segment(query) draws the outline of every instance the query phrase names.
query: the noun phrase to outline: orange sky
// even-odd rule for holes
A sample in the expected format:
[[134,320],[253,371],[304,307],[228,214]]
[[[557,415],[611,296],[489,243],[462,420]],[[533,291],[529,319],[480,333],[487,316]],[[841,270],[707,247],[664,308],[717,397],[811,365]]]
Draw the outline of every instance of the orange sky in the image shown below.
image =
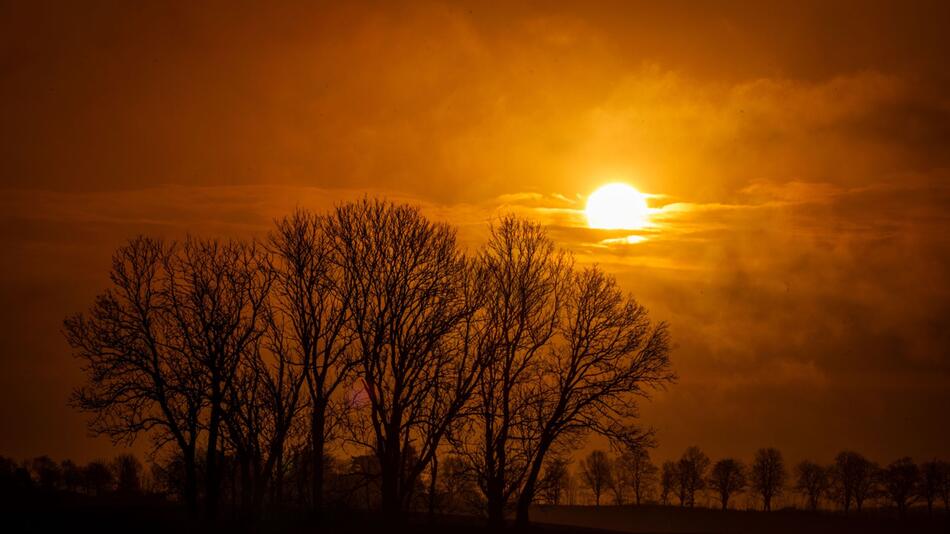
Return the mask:
[[[673,329],[678,383],[643,409],[645,422],[658,427],[663,458],[696,443],[714,457],[730,454],[748,458],[757,446],[776,445],[794,459],[809,456],[826,462],[839,448],[854,447],[885,463],[907,453],[918,458],[947,452],[950,391],[950,77],[946,68],[948,9],[943,3],[901,2],[883,6],[790,2],[787,6],[676,4],[622,2],[526,3],[516,7],[471,3],[285,4],[267,9],[112,2],[35,5],[0,3],[0,181],[0,454],[22,457],[44,453],[85,459],[112,452],[107,441],[84,438],[84,418],[64,405],[81,375],[58,330],[65,315],[84,309],[104,286],[111,250],[137,232],[180,238],[186,233],[250,236],[267,231],[271,219],[298,205],[318,209],[368,193],[421,204],[432,217],[458,224],[463,244],[477,247],[490,216],[516,210],[548,223],[555,238],[584,262],[600,262]],[[586,230],[581,211],[587,195],[600,184],[620,179],[652,195],[655,227],[639,233]],[[646,238],[635,244],[602,243],[629,234]]]

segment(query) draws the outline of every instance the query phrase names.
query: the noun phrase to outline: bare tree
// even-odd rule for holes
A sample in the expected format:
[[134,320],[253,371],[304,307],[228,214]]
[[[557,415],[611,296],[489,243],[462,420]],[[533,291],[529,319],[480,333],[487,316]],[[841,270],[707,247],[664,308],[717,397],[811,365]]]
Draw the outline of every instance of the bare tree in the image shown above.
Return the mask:
[[203,423],[205,430],[205,513],[212,518],[217,517],[221,474],[219,460],[224,443],[222,437],[228,417],[229,403],[242,367],[267,330],[263,318],[272,281],[271,270],[265,256],[256,244],[233,240],[227,241],[188,238],[178,254],[165,256],[167,307],[174,333],[168,344],[191,373],[193,387],[200,391],[208,414]]
[[629,485],[633,491],[635,502],[638,506],[642,504],[652,492],[657,480],[658,468],[651,462],[648,447],[635,447],[622,453],[619,461],[623,466],[623,472],[628,478]]
[[[665,461],[662,465],[660,481],[661,489],[660,502],[667,506],[670,502],[670,496],[677,489],[679,479],[678,466],[677,462],[669,461]],[[681,504],[684,499],[681,498]]]
[[612,481],[612,468],[610,459],[604,451],[598,450],[593,450],[581,463],[581,477],[585,484],[591,491],[594,497],[596,506],[600,506],[600,498],[602,494],[610,485]]
[[571,482],[571,479],[569,470],[570,460],[562,457],[553,457],[546,461],[543,477],[540,482],[540,491],[546,502],[556,505],[560,504],[562,496],[566,491]]
[[317,514],[323,505],[324,456],[333,421],[337,420],[345,403],[337,394],[349,377],[355,360],[349,352],[353,345],[354,331],[348,327],[351,285],[344,284],[341,258],[334,258],[330,240],[323,233],[323,219],[312,213],[298,209],[292,215],[276,221],[276,228],[269,236],[269,246],[275,257],[276,276],[273,303],[275,332],[281,337],[275,348],[279,358],[292,366],[302,366],[309,399],[309,437],[311,449],[311,506]]
[[132,443],[141,433],[150,434],[155,450],[174,442],[183,457],[184,477],[183,498],[191,515],[197,515],[197,468],[196,455],[205,403],[203,392],[197,385],[199,378],[183,354],[173,347],[183,336],[176,329],[169,310],[166,264],[175,249],[159,240],[140,237],[119,248],[113,256],[109,277],[113,287],[98,296],[87,315],[79,314],[66,319],[64,329],[66,339],[82,362],[87,384],[73,392],[71,404],[94,415],[89,424],[93,433],[109,436],[115,442]]
[[746,471],[745,467],[740,461],[730,458],[726,458],[718,461],[714,465],[707,482],[708,486],[719,493],[722,509],[727,510],[729,500],[732,495],[742,492],[747,487]]
[[908,456],[894,461],[883,470],[882,475],[885,492],[897,508],[900,517],[905,518],[907,507],[915,501],[920,472],[918,467]]
[[609,489],[613,498],[613,504],[618,505],[623,505],[627,503],[629,492],[631,488],[631,477],[626,464],[622,462],[622,458],[618,457],[611,460],[611,469],[612,475],[609,481]]
[[63,486],[67,491],[74,492],[80,488],[82,484],[82,471],[80,467],[71,460],[67,459],[60,462],[60,467],[62,474]]
[[944,461],[936,461],[941,474],[939,480],[938,493],[943,501],[946,512],[950,513],[950,462]]
[[52,491],[58,488],[62,479],[62,472],[59,465],[48,456],[44,455],[34,458],[28,462],[29,468],[38,484],[41,490]]
[[112,469],[116,483],[116,488],[117,492],[125,494],[136,494],[140,492],[142,488],[141,478],[143,469],[141,463],[134,455],[128,454],[120,454],[112,461]]
[[271,312],[266,311],[266,321],[271,325],[269,336],[258,340],[244,358],[228,394],[228,409],[225,418],[228,442],[235,453],[236,468],[240,473],[240,508],[247,517],[254,518],[259,514],[268,490],[279,490],[281,467],[292,427],[301,410],[300,394],[306,371],[285,344],[283,325],[278,325]]
[[96,460],[89,463],[83,469],[84,486],[87,493],[99,496],[112,489],[114,478],[112,473],[108,466],[105,462]]
[[664,385],[674,379],[669,360],[669,338],[666,323],[650,324],[646,309],[631,298],[625,298],[614,279],[596,268],[589,268],[572,276],[561,305],[557,339],[552,343],[550,354],[541,361],[538,380],[534,381],[530,410],[537,436],[526,479],[518,499],[516,521],[522,525],[528,524],[528,514],[545,456],[560,440],[569,440],[592,430],[626,446],[651,441],[652,433],[643,431],[629,424],[638,416],[636,399],[647,396],[651,388]]
[[874,491],[877,466],[858,453],[851,451],[843,451],[837,455],[831,470],[831,478],[834,490],[843,510],[847,513],[850,509],[851,504],[853,501],[860,512],[864,502]]
[[929,516],[933,517],[933,506],[934,502],[939,496],[942,488],[946,483],[944,479],[947,474],[941,462],[935,459],[924,463],[920,467],[920,481],[918,494],[926,502]]
[[[356,338],[356,368],[362,386],[371,438],[353,437],[372,449],[381,467],[382,504],[385,515],[394,516],[407,506],[417,479],[468,400],[482,368],[471,342],[469,320],[480,304],[476,296],[480,284],[472,278],[472,269],[456,247],[454,231],[445,225],[428,222],[415,207],[365,200],[340,206],[328,218],[324,228],[343,276],[341,282],[344,294],[349,295],[350,327]],[[407,454],[411,446],[417,454]]]
[[486,499],[489,522],[496,528],[504,523],[504,509],[521,488],[528,473],[534,441],[525,437],[524,430],[530,432],[530,423],[526,423],[527,405],[532,400],[530,382],[537,377],[538,358],[556,333],[559,305],[569,271],[569,260],[565,254],[557,250],[540,225],[508,215],[491,225],[488,242],[479,253],[477,267],[482,271],[485,288],[484,324],[476,348],[483,356],[486,367],[476,387],[473,426],[469,431],[471,446],[466,447]]
[[693,507],[695,503],[695,493],[705,488],[706,474],[710,461],[706,455],[696,446],[690,446],[685,451],[677,463],[676,473],[678,494],[681,506]]
[[770,511],[773,498],[782,494],[787,476],[781,452],[774,448],[765,448],[757,450],[752,468],[752,486],[762,498],[764,511]]
[[808,460],[800,462],[796,467],[796,488],[801,494],[807,498],[809,509],[813,510],[817,510],[822,496],[828,490],[830,483],[828,473],[829,469]]

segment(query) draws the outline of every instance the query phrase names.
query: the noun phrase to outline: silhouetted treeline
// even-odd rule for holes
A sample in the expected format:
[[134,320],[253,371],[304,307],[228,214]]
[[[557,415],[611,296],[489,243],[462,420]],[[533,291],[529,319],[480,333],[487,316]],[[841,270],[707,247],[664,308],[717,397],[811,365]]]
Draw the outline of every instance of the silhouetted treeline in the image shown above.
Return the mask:
[[[698,447],[689,447],[677,461],[665,462],[661,470],[652,462],[648,448],[637,447],[608,453],[597,449],[573,462],[566,456],[551,456],[545,463],[536,500],[540,504],[640,505],[663,504],[687,507],[700,506],[700,495],[717,508],[745,508],[734,504],[736,495],[748,495],[747,506],[768,511],[773,505],[765,501],[787,493],[785,505],[811,510],[825,509],[851,515],[870,508],[889,510],[894,517],[903,518],[911,506],[926,514],[950,513],[950,463],[934,459],[917,465],[905,457],[882,468],[853,451],[841,452],[829,466],[803,460],[792,471],[786,468],[777,449],[768,448],[757,450],[750,465],[732,457],[711,462]],[[52,492],[72,492],[93,497],[158,497],[180,501],[185,494],[182,458],[174,456],[145,467],[132,455],[122,454],[109,461],[99,460],[80,465],[68,460],[57,462],[45,456],[19,462],[0,456],[0,493],[5,499],[47,495]],[[408,509],[444,514],[486,515],[487,499],[479,487],[475,472],[462,456],[449,449],[438,458],[438,477],[428,476],[418,482]],[[376,455],[324,456],[323,505],[332,509],[378,509],[381,505],[381,471]],[[263,501],[269,505],[305,509],[312,505],[310,449],[305,447],[288,453],[286,464]],[[218,494],[229,518],[243,513],[242,471],[234,457],[225,453],[219,460],[222,485]],[[205,487],[206,466],[199,460],[198,487]]]
[[748,494],[750,503],[765,511],[771,510],[776,499],[786,493],[799,496],[802,507],[810,510],[827,509],[845,512],[862,511],[870,501],[876,508],[892,508],[898,517],[904,517],[911,506],[923,507],[931,517],[938,508],[950,514],[950,462],[935,459],[918,464],[905,457],[882,467],[853,451],[840,452],[829,466],[806,460],[798,463],[790,474],[779,450],[772,448],[758,449],[749,465],[736,458],[722,458],[713,463],[698,447],[690,446],[677,461],[665,461],[659,469],[651,460],[648,450],[640,448],[612,455],[597,449],[582,459],[575,475],[571,474],[569,461],[561,460],[551,465],[550,471],[557,482],[557,490],[543,494],[543,501],[552,504],[565,503],[578,503],[577,489],[587,490],[591,504],[599,506],[604,495],[612,495],[612,504],[643,503],[674,504],[686,507],[697,506],[697,497],[704,494],[725,511],[737,495]]
[[132,454],[120,454],[110,461],[96,460],[83,465],[76,464],[71,460],[55,461],[46,455],[19,462],[0,455],[0,491],[5,496],[21,494],[34,490],[43,492],[64,491],[81,493],[97,496],[106,494],[135,495],[145,492],[154,492],[158,490],[145,475],[142,463]]
[[637,400],[672,380],[667,326],[649,321],[646,309],[619,289],[614,279],[595,267],[576,269],[569,254],[559,250],[538,224],[507,216],[490,225],[487,244],[470,254],[460,250],[452,227],[427,220],[415,207],[365,199],[319,214],[300,210],[278,221],[264,240],[187,239],[180,243],[138,236],[116,251],[109,275],[111,283],[86,313],[67,318],[63,330],[85,372],[87,383],[73,393],[72,404],[92,415],[89,428],[118,442],[150,439],[158,460],[155,475],[193,513],[215,518],[224,502],[251,518],[271,504],[296,503],[317,514],[340,495],[395,517],[411,509],[435,511],[448,504],[481,508],[496,524],[512,509],[520,522],[527,522],[529,504],[558,487],[554,467],[592,431],[629,451],[652,444],[652,432],[636,426]]

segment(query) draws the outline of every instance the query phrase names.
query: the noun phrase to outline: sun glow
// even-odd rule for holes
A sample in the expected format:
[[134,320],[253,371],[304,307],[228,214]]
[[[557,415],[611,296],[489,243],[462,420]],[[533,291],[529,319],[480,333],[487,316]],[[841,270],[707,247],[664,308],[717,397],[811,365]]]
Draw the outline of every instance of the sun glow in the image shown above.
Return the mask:
[[646,200],[647,196],[628,184],[620,183],[610,183],[599,188],[588,197],[586,208],[586,214],[589,227],[597,229],[639,229],[649,225],[649,208]]

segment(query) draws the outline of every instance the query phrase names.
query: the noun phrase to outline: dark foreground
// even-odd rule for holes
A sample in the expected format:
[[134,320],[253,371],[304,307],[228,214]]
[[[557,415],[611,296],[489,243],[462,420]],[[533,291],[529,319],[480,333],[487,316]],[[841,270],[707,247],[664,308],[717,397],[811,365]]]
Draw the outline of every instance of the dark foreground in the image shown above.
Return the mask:
[[[73,494],[56,494],[40,500],[15,500],[0,503],[0,532],[22,532],[159,533],[176,534],[199,533],[237,533],[288,534],[321,532],[335,534],[386,532],[481,534],[489,531],[482,519],[473,517],[413,515],[400,525],[384,521],[376,515],[362,511],[330,511],[320,524],[298,511],[292,510],[272,513],[255,522],[225,517],[215,523],[188,521],[179,507],[159,499],[92,498]],[[532,533],[571,534],[603,534],[612,532],[663,533],[863,533],[950,533],[950,522],[944,512],[931,519],[921,510],[902,521],[884,511],[846,516],[840,514],[782,510],[769,513],[750,511],[691,509],[669,506],[605,506],[598,508],[586,506],[538,506],[532,512],[533,525],[527,530]]]
[[[61,532],[102,534],[107,533],[161,533],[165,534],[218,533],[237,534],[241,533],[286,534],[309,533],[346,534],[407,532],[417,534],[443,533],[460,534],[482,534],[489,531],[483,519],[474,517],[438,515],[430,518],[424,514],[415,514],[400,523],[385,520],[376,514],[358,510],[328,510],[319,523],[306,513],[293,509],[271,513],[255,521],[233,518],[228,510],[222,511],[222,518],[214,522],[189,520],[181,507],[157,497],[140,496],[127,498],[113,496],[95,498],[74,493],[58,492],[43,495],[8,499],[0,502],[0,533]],[[599,530],[567,525],[532,525],[527,531],[539,534],[601,534]]]
[[767,533],[785,534],[800,533],[869,533],[950,533],[950,522],[946,513],[941,511],[931,519],[923,509],[913,509],[906,519],[899,520],[893,510],[877,510],[847,515],[834,512],[812,512],[788,509],[770,512],[731,510],[726,511],[704,508],[683,508],[676,506],[648,506],[603,506],[598,508],[587,506],[538,506],[532,512],[532,519],[539,522],[581,526],[605,531],[648,533],[732,533],[740,534]]

